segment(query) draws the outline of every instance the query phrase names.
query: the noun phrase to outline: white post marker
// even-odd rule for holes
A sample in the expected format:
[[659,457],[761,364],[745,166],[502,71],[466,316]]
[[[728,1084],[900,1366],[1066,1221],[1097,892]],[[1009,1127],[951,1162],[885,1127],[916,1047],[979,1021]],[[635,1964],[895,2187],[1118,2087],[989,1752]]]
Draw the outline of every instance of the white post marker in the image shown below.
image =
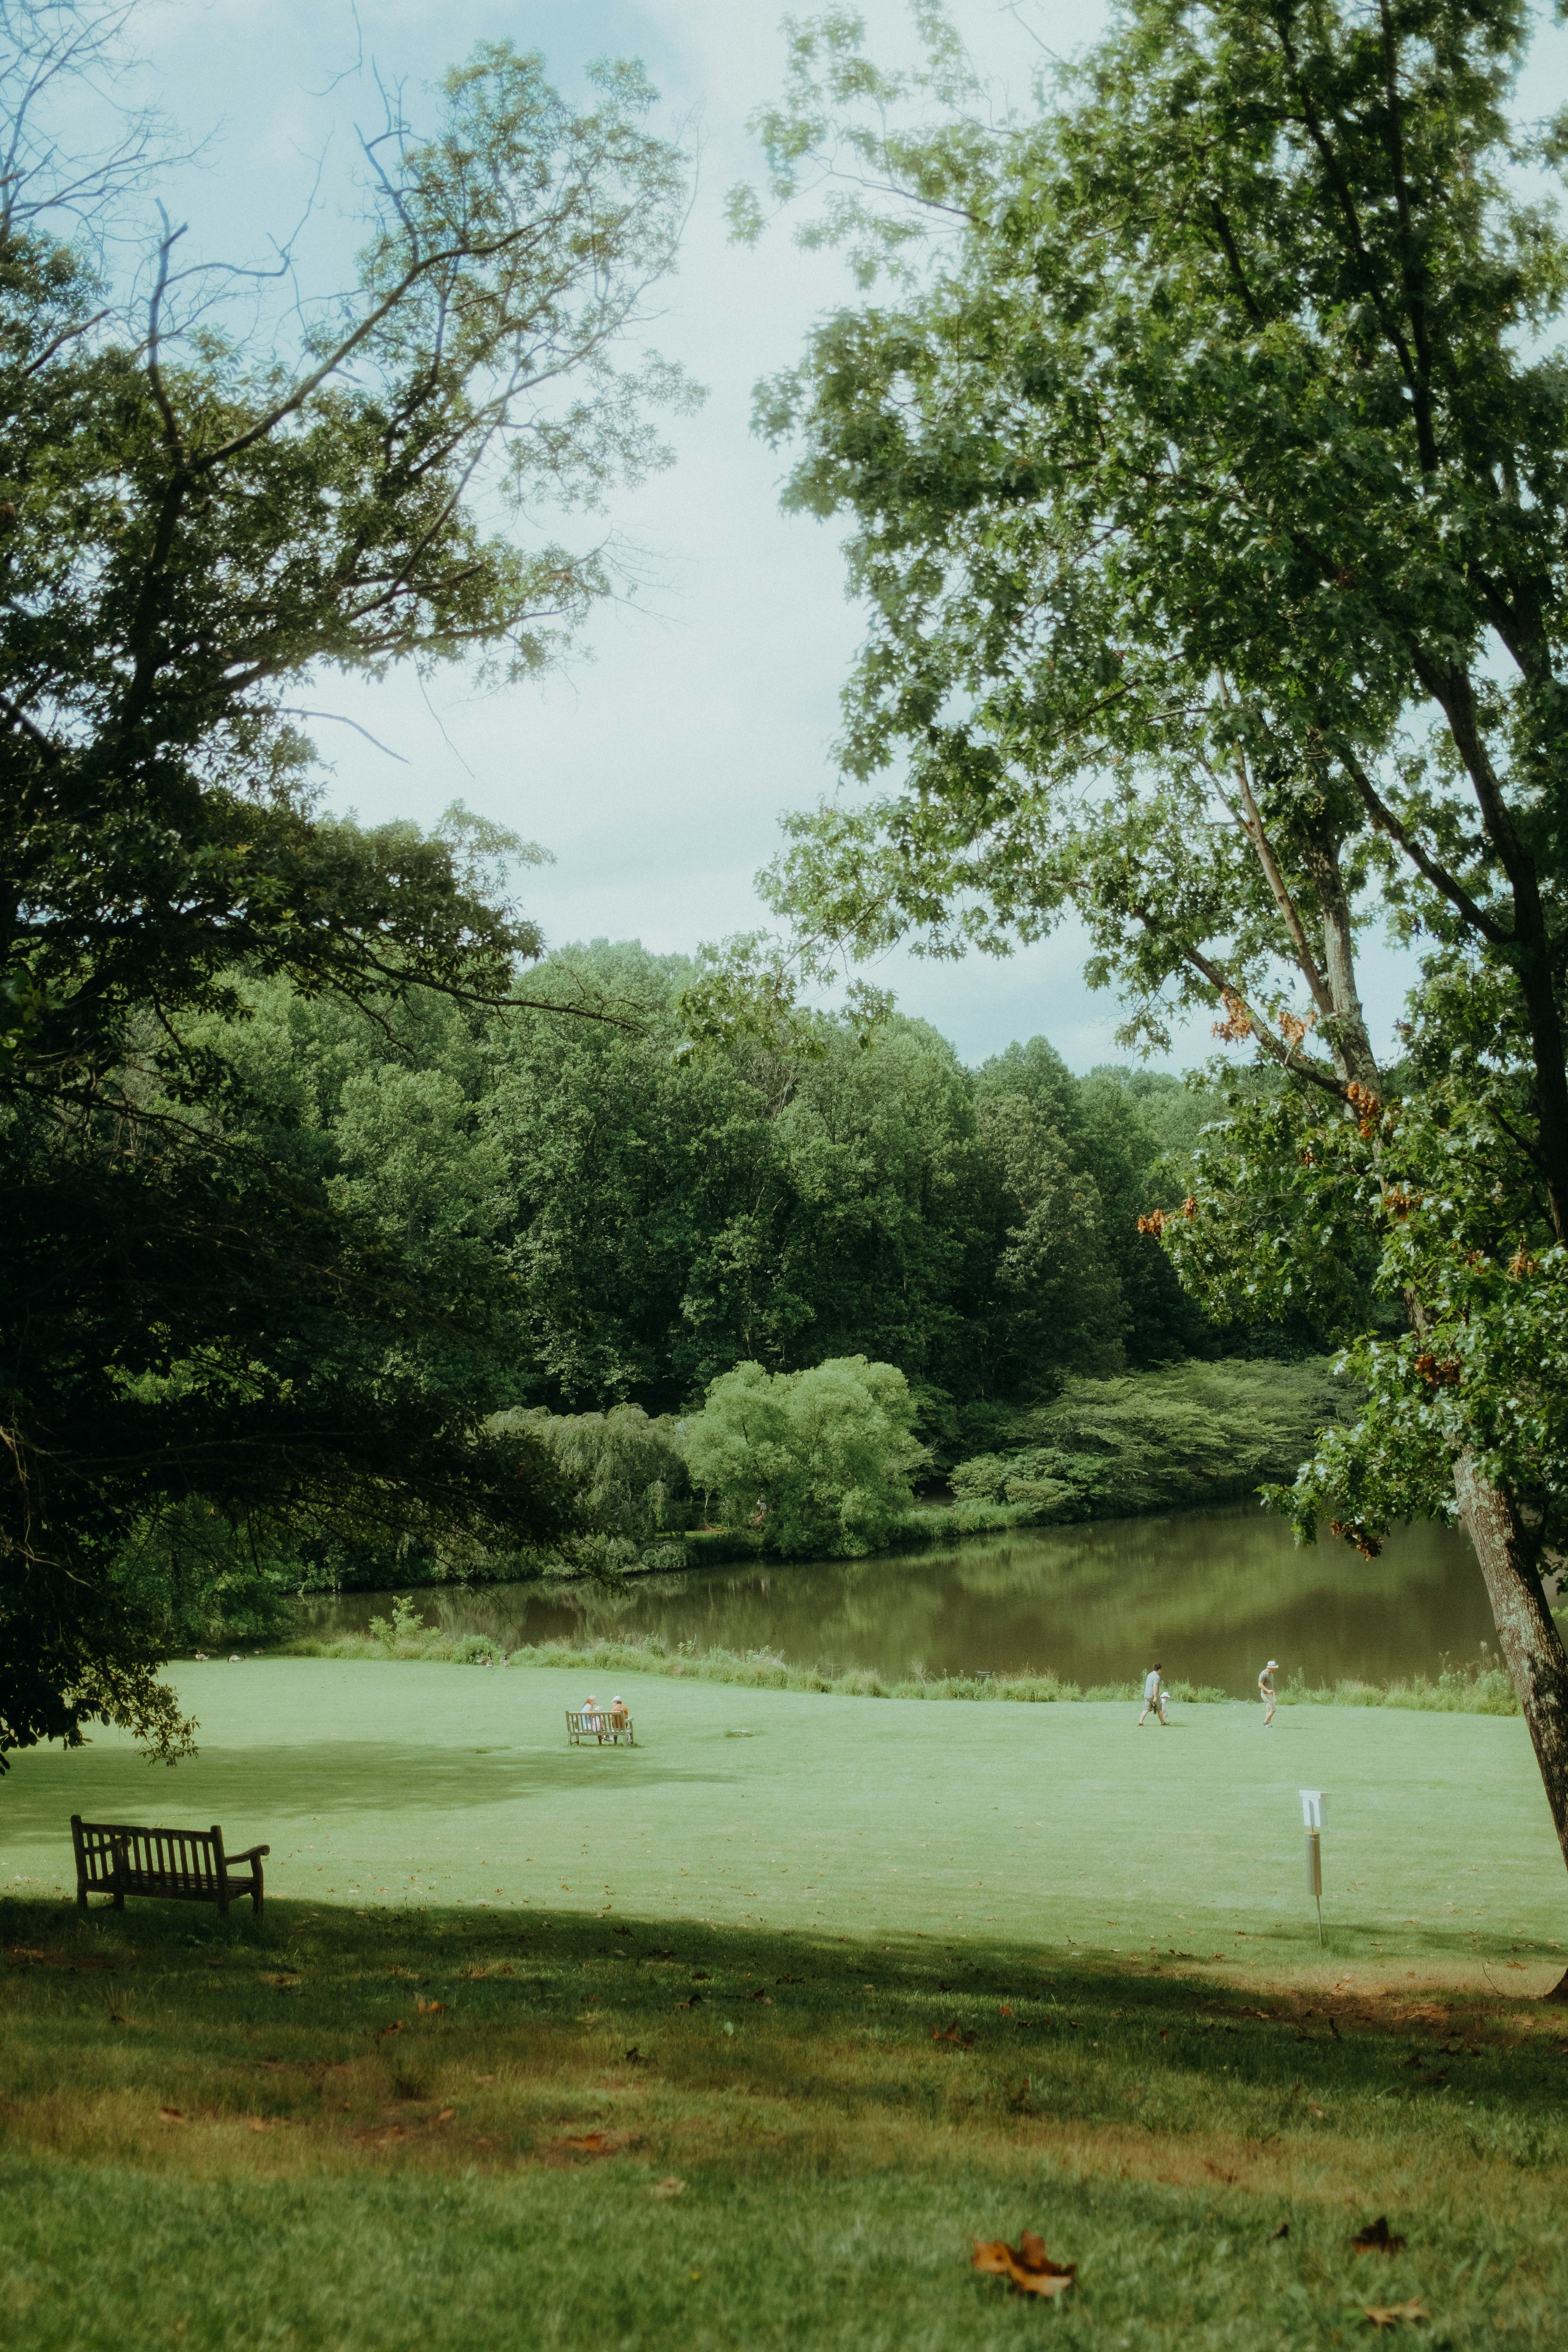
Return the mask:
[[1316,1903],[1321,1947],[1324,1941],[1321,1908],[1322,1880],[1321,1872],[1321,1834],[1328,1800],[1326,1791],[1303,1790],[1300,1792],[1306,1836],[1307,1888]]

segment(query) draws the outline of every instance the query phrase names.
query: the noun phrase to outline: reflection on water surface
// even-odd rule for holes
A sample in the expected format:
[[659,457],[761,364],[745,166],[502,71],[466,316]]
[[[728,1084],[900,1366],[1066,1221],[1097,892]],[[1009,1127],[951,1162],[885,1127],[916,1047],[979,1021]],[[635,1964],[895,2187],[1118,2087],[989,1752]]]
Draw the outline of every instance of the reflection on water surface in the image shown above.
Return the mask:
[[[757,1564],[637,1580],[619,1591],[531,1586],[439,1587],[415,1596],[428,1621],[456,1632],[476,1632],[507,1645],[586,1634],[660,1634],[669,1643],[775,1651],[800,1666],[871,1667],[889,1675],[1035,1668],[1085,1685],[1131,1679],[1157,1656],[1168,1675],[1249,1695],[1267,1657],[1315,1683],[1352,1675],[1373,1681],[1436,1672],[1445,1657],[1470,1656],[1493,1630],[1479,1571],[1463,1533],[1428,1525],[1398,1531],[1377,1559],[1366,1562],[1335,1538],[1298,1550],[1286,1524],[1251,1505],[1230,1509],[972,1538],[952,1548],[854,1561]],[[312,1612],[313,1631],[363,1632],[373,1615],[390,1613],[388,1594],[346,1594]]]

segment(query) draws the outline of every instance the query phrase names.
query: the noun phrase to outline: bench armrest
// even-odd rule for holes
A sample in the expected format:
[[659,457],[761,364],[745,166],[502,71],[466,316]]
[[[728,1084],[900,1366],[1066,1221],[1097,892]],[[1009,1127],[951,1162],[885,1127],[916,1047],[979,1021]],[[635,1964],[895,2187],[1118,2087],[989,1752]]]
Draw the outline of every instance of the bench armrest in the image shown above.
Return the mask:
[[226,1853],[224,1858],[226,1870],[233,1864],[255,1860],[270,1853],[269,1844],[258,1844],[237,1853]]

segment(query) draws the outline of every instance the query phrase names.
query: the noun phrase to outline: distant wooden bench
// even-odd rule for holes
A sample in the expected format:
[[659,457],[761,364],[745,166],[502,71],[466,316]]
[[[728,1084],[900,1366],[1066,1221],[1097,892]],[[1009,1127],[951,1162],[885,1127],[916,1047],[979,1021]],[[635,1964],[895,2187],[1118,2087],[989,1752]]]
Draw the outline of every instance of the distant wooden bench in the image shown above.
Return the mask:
[[566,1721],[570,1744],[580,1744],[584,1738],[594,1738],[600,1746],[605,1743],[619,1744],[623,1738],[629,1744],[636,1744],[633,1725],[629,1714],[617,1715],[607,1709],[592,1710],[566,1710]]
[[[89,1892],[111,1895],[114,1907],[123,1908],[126,1894],[173,1899],[215,1903],[224,1917],[234,1897],[250,1895],[254,1916],[260,1916],[263,1901],[262,1858],[269,1853],[269,1846],[261,1843],[235,1855],[226,1854],[220,1826],[205,1831],[85,1823],[79,1816],[70,1817],[76,1855],[79,1906],[86,1909]],[[236,1877],[236,1864],[249,1864],[248,1873]]]

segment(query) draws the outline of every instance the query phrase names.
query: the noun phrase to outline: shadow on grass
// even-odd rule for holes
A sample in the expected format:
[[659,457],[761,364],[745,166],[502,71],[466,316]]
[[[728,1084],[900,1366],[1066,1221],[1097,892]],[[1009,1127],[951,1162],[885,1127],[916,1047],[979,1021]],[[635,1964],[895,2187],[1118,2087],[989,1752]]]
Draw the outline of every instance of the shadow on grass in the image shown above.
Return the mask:
[[70,1867],[68,1816],[200,1824],[220,1818],[235,1848],[267,1832],[247,1826],[256,1822],[348,1812],[415,1813],[476,1809],[606,1787],[606,1768],[616,1775],[616,1790],[677,1784],[730,1785],[736,1776],[721,1770],[672,1768],[647,1748],[546,1749],[493,1744],[465,1749],[436,1745],[418,1747],[354,1738],[279,1745],[261,1750],[206,1746],[181,1768],[177,1780],[138,1765],[139,1785],[132,1811],[127,1812],[127,1762],[123,1750],[106,1749],[99,1756],[34,1751],[14,1759],[5,1790],[5,1840],[7,1849],[49,1844]]

